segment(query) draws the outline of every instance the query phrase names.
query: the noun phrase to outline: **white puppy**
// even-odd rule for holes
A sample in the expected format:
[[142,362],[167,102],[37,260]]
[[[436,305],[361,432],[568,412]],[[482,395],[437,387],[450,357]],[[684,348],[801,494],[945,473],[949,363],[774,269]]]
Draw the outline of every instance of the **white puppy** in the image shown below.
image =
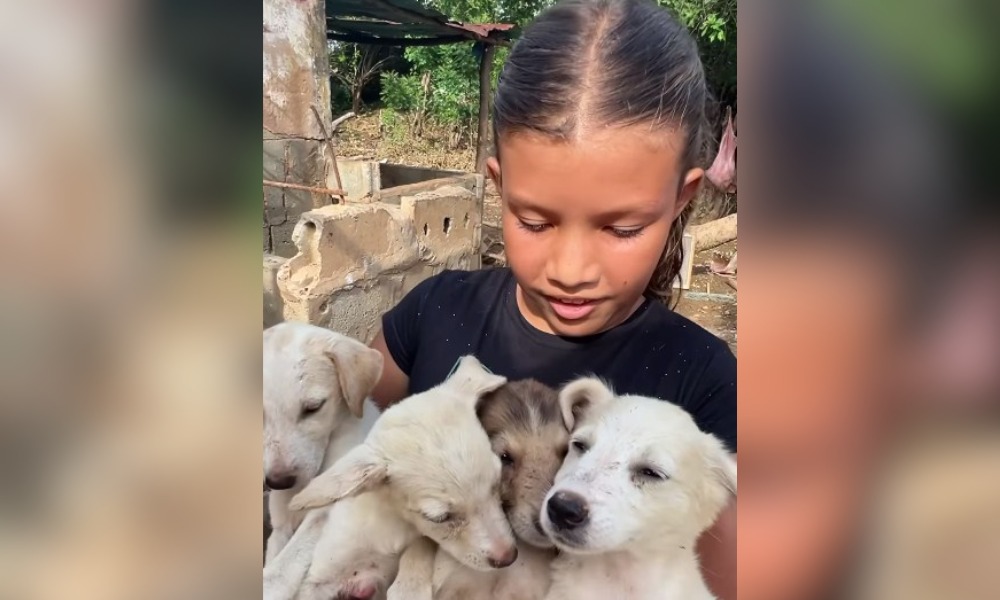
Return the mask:
[[308,485],[290,503],[293,509],[315,508],[337,502],[329,516],[299,595],[302,600],[340,598],[369,598],[382,593],[395,574],[400,555],[420,534],[433,540],[463,564],[481,571],[508,566],[517,559],[517,550],[511,530],[502,510],[500,494],[501,464],[476,416],[477,405],[485,394],[505,384],[505,378],[488,373],[473,356],[465,356],[454,374],[438,387],[410,397],[384,411],[364,441]]
[[586,378],[569,383],[560,393],[560,405],[571,430],[570,450],[548,495],[541,516],[541,526],[562,552],[553,563],[553,580],[547,600],[580,600],[616,598],[622,600],[704,600],[713,598],[703,580],[695,551],[696,539],[711,526],[736,491],[737,464],[718,439],[699,430],[689,413],[667,401],[635,396],[617,396],[598,379]]
[[389,591],[389,600],[542,600],[549,589],[550,564],[555,555],[552,543],[540,529],[539,515],[549,489],[566,453],[569,435],[562,416],[556,391],[536,381],[524,380],[507,384],[485,396],[477,412],[481,423],[503,465],[501,492],[504,508],[518,543],[519,557],[509,568],[487,572],[478,571],[460,564],[446,552],[426,543],[425,538],[411,545],[403,555],[398,575]]
[[291,537],[304,515],[287,507],[290,499],[312,479],[362,440],[361,420],[364,402],[381,376],[383,361],[380,353],[351,338],[323,328],[301,323],[285,322],[265,330],[263,336],[264,478],[269,489],[269,510],[273,532],[268,540],[265,564],[275,557]]

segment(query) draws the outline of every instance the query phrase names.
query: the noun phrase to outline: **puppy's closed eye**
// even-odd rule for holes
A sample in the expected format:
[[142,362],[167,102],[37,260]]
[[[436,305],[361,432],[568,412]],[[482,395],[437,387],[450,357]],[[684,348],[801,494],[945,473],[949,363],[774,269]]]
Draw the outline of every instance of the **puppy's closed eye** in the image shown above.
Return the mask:
[[589,449],[589,445],[585,441],[577,439],[572,441],[571,445],[574,450],[581,454],[586,453]]
[[428,521],[437,524],[443,524],[452,521],[454,518],[454,514],[450,512],[445,512],[438,514],[427,514],[425,513],[421,515]]
[[325,399],[321,400],[308,402],[304,404],[301,410],[300,417],[305,418],[314,414],[315,414],[325,405],[326,401]]
[[641,465],[636,467],[634,471],[637,476],[645,480],[658,481],[664,481],[670,478],[669,476],[661,470],[648,465]]

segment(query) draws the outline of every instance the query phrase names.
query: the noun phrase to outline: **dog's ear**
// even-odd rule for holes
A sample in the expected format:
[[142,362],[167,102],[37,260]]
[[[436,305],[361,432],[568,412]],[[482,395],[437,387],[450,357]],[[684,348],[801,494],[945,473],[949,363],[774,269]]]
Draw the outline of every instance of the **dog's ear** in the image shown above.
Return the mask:
[[470,354],[460,359],[453,374],[447,379],[446,384],[450,387],[468,395],[477,403],[482,396],[499,388],[507,382],[506,378],[492,373],[485,369],[479,360]]
[[359,419],[363,416],[364,401],[369,396],[381,377],[384,361],[381,353],[368,347],[356,340],[345,336],[335,335],[324,349],[325,353],[333,362],[336,369],[339,384],[343,398],[352,414]]
[[614,392],[601,380],[595,377],[586,377],[571,382],[564,386],[559,393],[559,402],[564,422],[569,431],[573,431],[574,427],[581,421],[588,412],[595,408],[613,400]]
[[361,444],[351,450],[326,471],[314,478],[303,490],[293,497],[289,505],[292,510],[298,510],[315,508],[331,504],[339,500],[368,491],[384,483],[387,478],[387,465],[368,444]]
[[737,465],[735,456],[728,451],[720,440],[713,435],[708,434],[704,434],[708,441],[709,450],[708,455],[709,467],[712,476],[716,482],[721,484],[729,493],[735,496],[737,493]]

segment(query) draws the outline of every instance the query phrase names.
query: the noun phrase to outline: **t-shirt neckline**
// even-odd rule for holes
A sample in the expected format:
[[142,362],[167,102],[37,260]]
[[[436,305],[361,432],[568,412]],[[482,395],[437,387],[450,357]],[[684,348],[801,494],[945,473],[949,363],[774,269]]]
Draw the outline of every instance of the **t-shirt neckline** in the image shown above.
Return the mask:
[[527,338],[539,344],[562,349],[585,349],[594,342],[615,339],[628,334],[648,311],[653,303],[649,298],[644,298],[642,303],[624,322],[609,330],[599,333],[576,337],[562,336],[542,331],[537,328],[528,321],[517,305],[516,296],[516,282],[512,272],[508,268],[507,276],[502,288],[504,308],[517,326]]

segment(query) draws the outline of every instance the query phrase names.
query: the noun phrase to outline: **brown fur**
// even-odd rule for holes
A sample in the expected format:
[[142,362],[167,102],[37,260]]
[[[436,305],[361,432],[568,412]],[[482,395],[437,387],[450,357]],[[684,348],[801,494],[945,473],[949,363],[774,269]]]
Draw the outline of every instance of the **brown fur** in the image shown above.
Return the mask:
[[540,529],[538,520],[545,497],[566,454],[569,435],[561,415],[557,392],[537,381],[528,379],[509,383],[485,396],[479,406],[478,413],[481,422],[498,456],[507,455],[511,461],[503,463],[501,490],[503,506],[515,534],[521,540],[537,547],[552,547]]

